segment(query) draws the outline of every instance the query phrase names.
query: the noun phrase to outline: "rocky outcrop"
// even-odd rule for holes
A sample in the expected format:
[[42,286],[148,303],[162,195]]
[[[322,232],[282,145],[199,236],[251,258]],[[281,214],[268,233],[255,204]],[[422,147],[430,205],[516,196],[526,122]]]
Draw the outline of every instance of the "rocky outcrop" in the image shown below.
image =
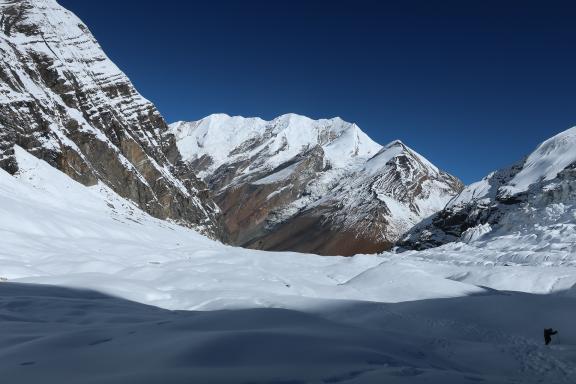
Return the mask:
[[79,19],[52,0],[0,0],[0,166],[12,174],[18,171],[18,165],[14,157],[13,146],[18,145],[61,170],[74,179],[86,185],[104,182],[120,195],[133,201],[146,211],[156,217],[175,220],[214,237],[222,237],[219,209],[214,203],[205,183],[196,177],[193,169],[181,161],[174,136],[170,134],[166,123],[154,106],[137,92],[129,80],[106,56],[88,29]]
[[384,147],[374,142],[354,124],[347,123],[339,118],[315,121],[302,116],[289,114],[270,121],[254,118],[231,117],[226,115],[214,115],[200,121],[188,123],[182,122],[171,125],[171,132],[177,137],[177,144],[185,160],[198,172],[214,191],[216,201],[222,210],[231,243],[255,249],[309,252],[326,255],[352,255],[358,253],[372,253],[388,249],[410,227],[441,209],[464,186],[458,179],[440,170],[401,142],[396,141]]
[[440,212],[411,229],[397,245],[399,251],[413,249],[419,250],[435,247],[452,242],[492,241],[496,245],[495,239],[515,238],[522,239],[522,247],[528,247],[528,243],[534,242],[539,247],[557,237],[567,236],[576,231],[576,135],[576,127],[559,134],[542,143],[534,152],[513,166],[492,173],[482,180],[467,187]]

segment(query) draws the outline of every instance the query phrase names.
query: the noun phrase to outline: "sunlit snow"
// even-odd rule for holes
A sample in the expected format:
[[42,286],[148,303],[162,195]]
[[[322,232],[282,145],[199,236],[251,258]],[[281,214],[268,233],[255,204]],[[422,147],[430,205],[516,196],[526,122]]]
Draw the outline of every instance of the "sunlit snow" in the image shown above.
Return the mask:
[[[542,252],[527,245],[514,253],[474,242],[456,243],[432,251],[358,256],[348,258],[286,253],[271,253],[228,247],[203,237],[190,230],[148,216],[104,186],[84,187],[17,147],[20,172],[15,178],[0,170],[0,277],[8,282],[0,284],[0,322],[4,331],[0,336],[0,374],[34,384],[50,371],[53,380],[108,383],[152,383],[160,380],[214,382],[304,382],[319,383],[342,382],[367,383],[389,382],[458,383],[483,380],[490,383],[570,382],[574,375],[576,334],[573,324],[576,308],[572,287],[576,282],[575,254],[567,254],[563,262],[538,267]],[[541,332],[547,325],[561,329],[561,344],[543,347]],[[92,289],[118,298],[110,298],[72,289]],[[516,254],[535,264],[517,265]],[[49,284],[67,288],[52,288],[36,284]],[[512,236],[507,244],[518,242]],[[142,305],[150,304],[167,310]]]

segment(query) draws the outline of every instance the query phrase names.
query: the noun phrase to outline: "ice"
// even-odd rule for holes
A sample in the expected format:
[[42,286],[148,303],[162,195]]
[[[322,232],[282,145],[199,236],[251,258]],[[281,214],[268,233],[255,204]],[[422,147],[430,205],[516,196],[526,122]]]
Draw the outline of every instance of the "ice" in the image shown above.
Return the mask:
[[491,226],[488,224],[481,224],[474,227],[468,229],[462,233],[461,237],[461,241],[465,243],[469,243],[475,241],[479,239],[484,235],[488,233],[492,230]]

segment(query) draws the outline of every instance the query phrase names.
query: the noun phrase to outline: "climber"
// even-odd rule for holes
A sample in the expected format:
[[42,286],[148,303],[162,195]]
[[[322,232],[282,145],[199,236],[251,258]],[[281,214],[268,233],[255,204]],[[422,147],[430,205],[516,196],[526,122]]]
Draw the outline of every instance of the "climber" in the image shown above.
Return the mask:
[[545,345],[547,345],[552,341],[551,336],[556,334],[559,332],[557,331],[556,331],[551,328],[546,328],[548,329],[544,329],[544,335]]

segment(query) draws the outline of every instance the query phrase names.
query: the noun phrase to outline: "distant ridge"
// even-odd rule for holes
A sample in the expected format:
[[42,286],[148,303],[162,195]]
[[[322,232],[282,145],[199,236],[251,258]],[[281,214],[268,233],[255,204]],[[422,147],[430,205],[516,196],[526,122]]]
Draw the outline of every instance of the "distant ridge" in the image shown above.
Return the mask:
[[170,132],[174,135],[183,158],[212,189],[217,203],[223,211],[225,225],[232,244],[267,250],[289,250],[330,255],[347,255],[376,252],[387,249],[406,231],[424,218],[439,210],[462,189],[463,185],[458,179],[442,171],[398,140],[383,147],[375,142],[356,125],[337,118],[315,120],[295,114],[286,114],[272,120],[215,114],[194,122],[178,122],[170,125]]

